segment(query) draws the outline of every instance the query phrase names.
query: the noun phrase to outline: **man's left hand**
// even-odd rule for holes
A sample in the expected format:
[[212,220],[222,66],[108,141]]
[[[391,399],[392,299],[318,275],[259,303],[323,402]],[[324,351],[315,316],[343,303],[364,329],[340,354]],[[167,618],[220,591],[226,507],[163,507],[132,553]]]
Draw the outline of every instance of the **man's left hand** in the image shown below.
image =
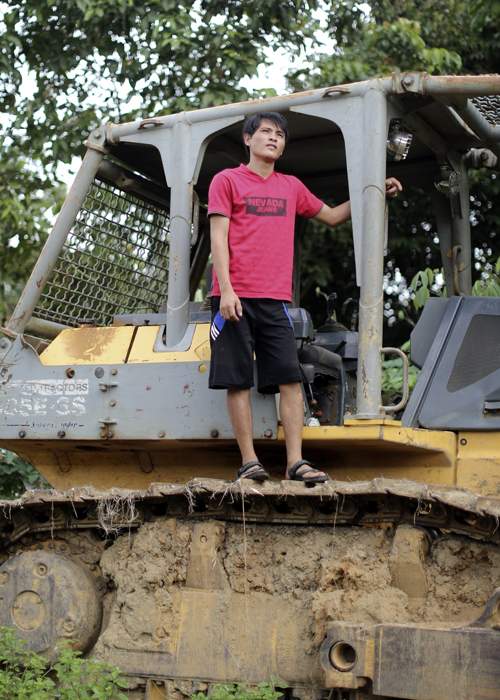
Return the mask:
[[385,191],[386,197],[393,198],[397,197],[399,193],[403,190],[402,186],[399,180],[393,177],[385,179],[385,187],[386,187]]

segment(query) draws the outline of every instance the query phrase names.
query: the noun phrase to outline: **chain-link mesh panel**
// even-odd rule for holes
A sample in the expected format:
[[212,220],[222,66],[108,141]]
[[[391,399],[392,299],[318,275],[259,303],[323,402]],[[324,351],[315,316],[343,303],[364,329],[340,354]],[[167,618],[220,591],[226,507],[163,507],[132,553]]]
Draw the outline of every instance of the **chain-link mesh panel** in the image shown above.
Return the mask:
[[108,184],[95,180],[88,193],[58,259],[54,270],[44,290],[34,314],[38,318],[73,326],[79,325],[83,321],[90,321],[97,325],[109,325],[114,315],[124,313],[157,312],[166,301],[167,294],[168,242],[169,219],[166,211]]
[[481,113],[484,118],[492,125],[500,125],[500,97],[498,94],[493,96],[482,96],[473,98],[473,102],[475,106]]

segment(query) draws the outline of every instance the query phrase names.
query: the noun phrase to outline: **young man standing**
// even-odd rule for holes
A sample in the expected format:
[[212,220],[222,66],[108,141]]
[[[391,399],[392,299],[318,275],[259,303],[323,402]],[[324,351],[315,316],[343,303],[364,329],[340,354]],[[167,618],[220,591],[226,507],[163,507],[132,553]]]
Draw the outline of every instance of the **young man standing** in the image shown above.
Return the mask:
[[[311,483],[327,481],[329,477],[302,458],[303,401],[300,371],[294,334],[286,303],[291,302],[295,215],[315,219],[333,227],[348,220],[351,214],[349,201],[331,208],[313,195],[297,178],[276,172],[274,166],[284,151],[288,135],[287,122],[281,114],[271,112],[252,115],[244,123],[243,138],[250,155],[249,164],[222,171],[215,176],[209,190],[208,213],[210,217],[213,270],[210,388],[226,389],[229,415],[241,454],[242,464],[237,476],[263,481],[269,477],[254,450],[250,390],[253,385],[253,356],[255,351],[257,362],[258,390],[264,393],[280,393],[280,414],[285,434],[287,458],[286,478]],[[396,196],[402,188],[398,180],[390,177],[386,182],[386,196]]]

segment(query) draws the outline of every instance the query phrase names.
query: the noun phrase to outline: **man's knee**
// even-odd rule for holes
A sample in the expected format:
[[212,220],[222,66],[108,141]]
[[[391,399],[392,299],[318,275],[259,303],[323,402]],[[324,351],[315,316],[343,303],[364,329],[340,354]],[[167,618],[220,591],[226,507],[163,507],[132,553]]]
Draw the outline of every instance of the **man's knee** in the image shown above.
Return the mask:
[[302,388],[300,382],[292,382],[294,383],[281,384],[279,387],[280,393],[284,395],[302,395]]
[[250,389],[246,388],[241,388],[233,387],[227,389],[227,401],[229,405],[244,406],[242,405],[250,404]]
[[230,387],[227,389],[227,393],[228,397],[243,396],[251,394],[250,393],[250,389],[248,388]]

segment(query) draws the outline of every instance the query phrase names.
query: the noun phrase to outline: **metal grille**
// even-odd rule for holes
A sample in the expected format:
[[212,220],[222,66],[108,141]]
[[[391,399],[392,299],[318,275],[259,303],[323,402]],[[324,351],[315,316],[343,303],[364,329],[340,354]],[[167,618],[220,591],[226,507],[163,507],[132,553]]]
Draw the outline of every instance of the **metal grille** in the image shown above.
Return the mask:
[[159,311],[167,296],[168,242],[169,219],[166,211],[108,184],[95,180],[86,197],[71,231],[60,254],[51,277],[45,287],[34,315],[39,318],[72,326],[88,321],[96,325],[109,325],[115,314]]
[[473,102],[476,107],[481,113],[484,118],[492,125],[500,125],[500,95],[495,95],[493,96],[484,96],[473,98]]

